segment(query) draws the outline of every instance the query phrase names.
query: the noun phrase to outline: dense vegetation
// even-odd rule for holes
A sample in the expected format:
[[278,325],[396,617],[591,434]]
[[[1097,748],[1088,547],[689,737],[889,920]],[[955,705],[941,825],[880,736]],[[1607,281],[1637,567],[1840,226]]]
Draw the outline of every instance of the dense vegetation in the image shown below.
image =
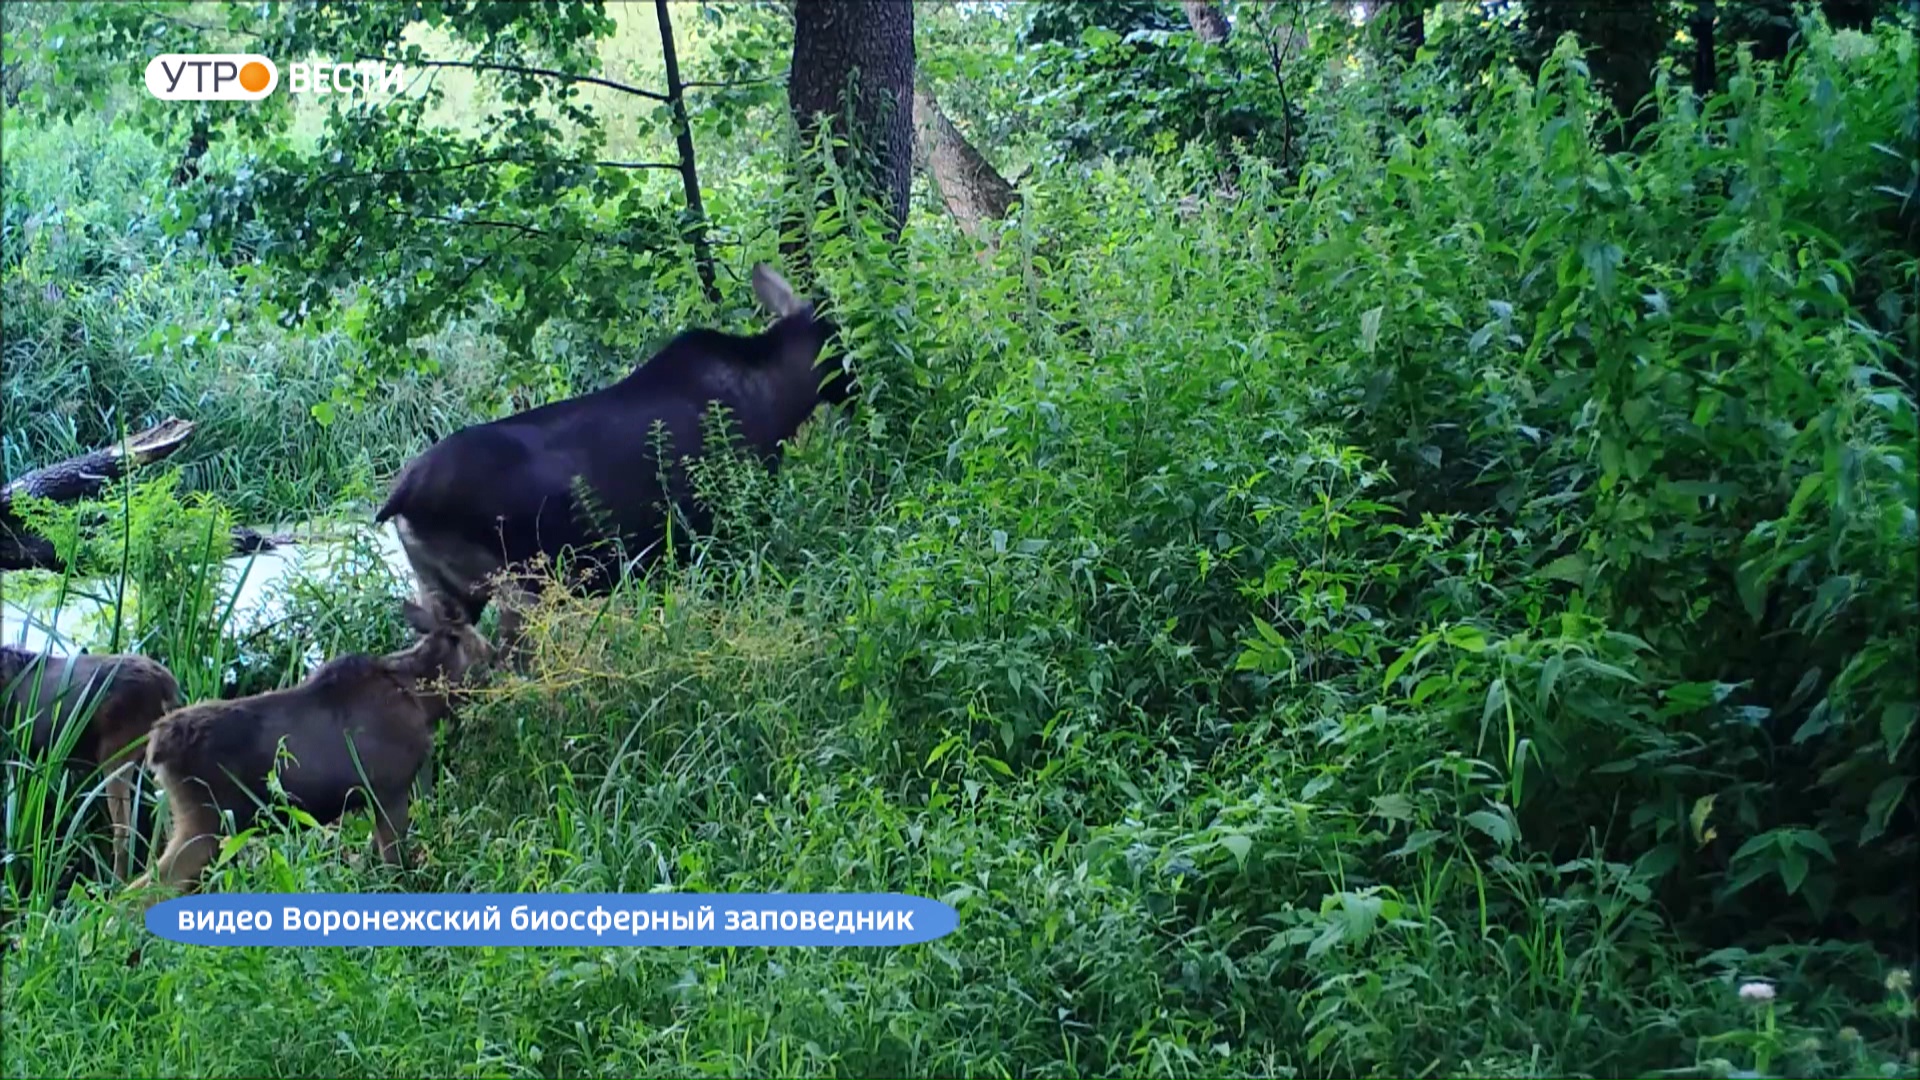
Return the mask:
[[[1675,45],[1631,131],[1570,36],[1532,52],[1518,15],[1437,5],[1409,62],[1400,36],[1321,10],[1298,53],[1268,4],[1224,4],[1236,36],[1200,43],[1175,5],[1113,4],[1105,26],[1069,6],[919,8],[919,65],[956,119],[1019,185],[1019,204],[983,238],[956,230],[923,180],[898,240],[831,167],[808,228],[814,291],[830,299],[866,398],[847,419],[817,418],[775,476],[720,459],[702,477],[723,519],[692,560],[603,602],[547,597],[528,676],[494,678],[440,753],[432,796],[413,808],[423,865],[400,873],[366,858],[371,824],[272,832],[226,850],[205,886],[218,891],[904,891],[954,904],[960,929],[936,943],[890,950],[204,949],[155,940],[89,861],[72,828],[97,808],[40,762],[8,766],[3,1064],[6,1075],[1916,1075],[1913,992],[1920,467],[1913,384],[1920,306],[1920,161],[1913,12],[1838,31],[1813,12],[1784,57],[1722,39],[1718,85],[1700,97]],[[539,154],[670,156],[672,133],[625,100],[586,102],[590,123],[512,93],[419,100],[418,130],[325,105],[213,142],[195,183],[173,184],[182,124],[110,85],[81,100],[19,93],[64,64],[51,14],[24,25],[8,4],[2,275],[5,469],[12,476],[171,414],[202,425],[173,476],[144,476],[107,502],[39,517],[83,570],[134,575],[155,600],[128,629],[199,697],[219,693],[244,645],[223,632],[203,542],[233,520],[359,522],[406,456],[462,424],[605,383],[686,324],[748,326],[746,267],[781,257],[777,209],[796,147],[777,90],[745,79],[780,62],[781,10],[723,6],[680,46],[693,78],[736,81],[694,114],[724,303],[702,299],[672,172],[546,169]],[[547,236],[424,225],[357,245],[353,187],[281,189],[305,155],[449,151],[498,138],[506,175],[376,181],[421,218],[473,203],[539,217]],[[300,587],[268,677],[298,679],[297,656],[395,644],[402,582],[374,560]],[[519,53],[643,80],[659,69],[652,5],[517,29]],[[595,228],[606,258],[559,261],[560,237]],[[54,575],[10,572],[7,589],[46,590]],[[295,213],[315,228],[304,245],[277,240]],[[57,829],[27,807],[58,789]]]

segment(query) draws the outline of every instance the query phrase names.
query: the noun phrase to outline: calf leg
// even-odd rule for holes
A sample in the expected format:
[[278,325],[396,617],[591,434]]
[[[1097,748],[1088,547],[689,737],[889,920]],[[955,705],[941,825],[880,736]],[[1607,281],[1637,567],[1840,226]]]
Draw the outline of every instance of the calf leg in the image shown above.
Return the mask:
[[173,809],[173,830],[167,847],[154,863],[154,868],[131,884],[131,888],[143,888],[156,877],[164,883],[183,891],[192,891],[192,887],[219,849],[218,814],[214,808],[195,799],[179,799],[169,790],[169,802]]
[[132,790],[131,777],[136,766],[132,761],[122,761],[113,767],[106,782],[106,793],[110,822],[113,873],[116,881],[126,881],[133,842]]
[[499,617],[494,639],[496,665],[524,674],[529,660],[528,652],[524,647],[524,613],[535,601],[537,594],[533,584],[535,580],[530,574],[506,574],[500,579],[493,597],[499,611]]
[[376,799],[374,808],[376,840],[381,857],[386,863],[404,868],[409,865],[403,840],[410,828],[410,793],[404,787],[395,793]]

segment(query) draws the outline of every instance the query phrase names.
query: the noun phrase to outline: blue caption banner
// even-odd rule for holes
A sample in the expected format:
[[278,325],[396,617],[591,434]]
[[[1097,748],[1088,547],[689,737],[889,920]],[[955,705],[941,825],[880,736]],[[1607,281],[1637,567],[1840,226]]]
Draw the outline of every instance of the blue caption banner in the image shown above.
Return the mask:
[[161,938],[189,944],[231,946],[900,946],[939,939],[957,928],[957,911],[942,902],[905,894],[683,894],[679,893],[513,894],[199,894],[165,901],[147,909],[146,928]]

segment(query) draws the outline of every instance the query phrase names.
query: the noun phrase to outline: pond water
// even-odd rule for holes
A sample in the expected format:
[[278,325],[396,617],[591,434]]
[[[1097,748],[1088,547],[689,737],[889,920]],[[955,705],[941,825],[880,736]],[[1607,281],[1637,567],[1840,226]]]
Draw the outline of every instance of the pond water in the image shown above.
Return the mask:
[[[331,523],[325,527],[331,537],[281,545],[273,549],[225,560],[223,603],[233,597],[234,606],[228,634],[244,634],[281,616],[288,585],[296,579],[327,579],[362,561],[368,540],[389,569],[404,582],[411,582],[411,572],[392,526],[369,527],[357,538]],[[112,619],[112,581],[70,581],[67,594],[56,610],[57,588],[19,588],[16,573],[0,574],[0,643],[58,655],[72,655],[85,646],[100,652],[105,646],[98,631]]]

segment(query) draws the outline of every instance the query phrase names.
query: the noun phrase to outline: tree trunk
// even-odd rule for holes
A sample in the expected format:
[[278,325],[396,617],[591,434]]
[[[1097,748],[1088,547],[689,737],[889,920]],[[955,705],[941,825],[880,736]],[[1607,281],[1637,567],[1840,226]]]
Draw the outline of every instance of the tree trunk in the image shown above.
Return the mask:
[[982,221],[1003,219],[1018,196],[1013,188],[946,117],[933,95],[923,88],[914,88],[913,107],[918,152],[944,204],[967,236],[978,238]]
[[1182,0],[1182,6],[1195,33],[1202,41],[1212,44],[1223,43],[1228,39],[1231,29],[1229,22],[1219,8],[1206,0]]
[[1703,101],[1715,91],[1717,81],[1715,43],[1716,0],[1696,0],[1691,29],[1695,47],[1692,80],[1694,94]]
[[1622,128],[1607,135],[1610,148],[1625,149],[1652,117],[1638,106],[1653,90],[1653,69],[1675,29],[1667,20],[1669,11],[1661,5],[1585,5],[1535,2],[1525,9],[1533,37],[1530,72],[1535,78],[1563,32],[1575,31],[1585,52],[1593,84],[1610,98]]
[[206,121],[202,118],[194,121],[186,148],[171,180],[173,186],[184,186],[199,177],[199,163],[209,146],[210,140],[210,131]]
[[[912,107],[915,66],[912,4],[906,0],[796,0],[794,7],[794,43],[789,82],[790,109],[805,142],[811,146],[823,116],[830,122],[832,134],[848,143],[853,152],[839,161],[861,187],[862,193],[879,198],[889,216],[885,236],[895,241],[904,227],[909,207],[914,133]],[[801,253],[787,244],[790,263]]]
[[95,495],[109,483],[123,475],[129,469],[164,459],[186,444],[194,430],[193,422],[170,417],[161,423],[131,436],[126,441],[29,472],[0,488],[0,513],[10,513],[14,499],[23,494],[60,502],[74,501]]
[[[133,468],[164,459],[183,447],[193,434],[194,422],[172,418],[129,437],[126,441],[29,472],[0,488],[0,570],[35,569],[59,570],[63,567],[51,542],[26,530],[11,511],[16,497],[27,495],[59,502],[72,502],[92,497]],[[233,529],[231,540],[236,554],[252,554],[291,541],[285,536],[268,537],[244,526]]]
[[1403,63],[1410,64],[1416,60],[1418,51],[1426,44],[1424,28],[1427,5],[1426,0],[1393,0],[1388,9],[1387,15],[1392,20],[1388,27],[1390,49]]
[[720,300],[695,161],[695,156],[678,64],[672,23],[667,0],[655,0],[667,86],[667,95],[673,123],[684,193],[687,203],[696,269],[706,300],[717,306]]

